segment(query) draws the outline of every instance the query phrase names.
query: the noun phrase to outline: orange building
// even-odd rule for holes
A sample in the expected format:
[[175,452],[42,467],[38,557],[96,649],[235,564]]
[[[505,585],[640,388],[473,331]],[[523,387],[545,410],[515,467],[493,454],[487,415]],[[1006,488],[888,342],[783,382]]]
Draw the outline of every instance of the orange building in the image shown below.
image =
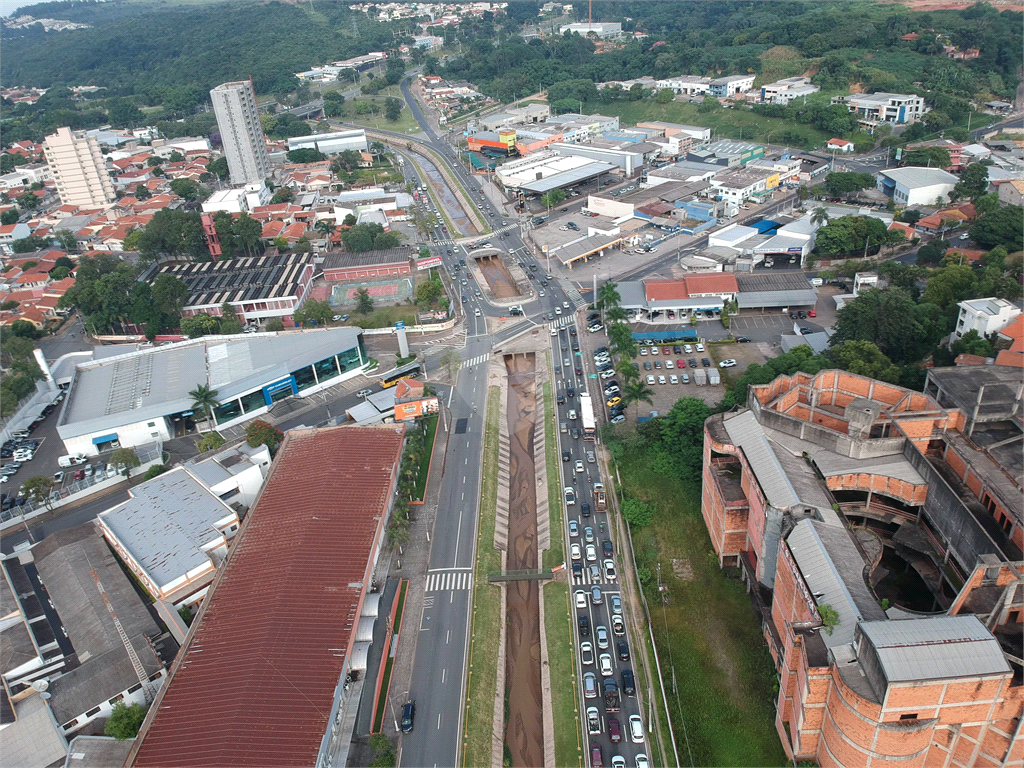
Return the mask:
[[[788,376],[749,389],[746,407],[710,417],[705,425],[702,513],[721,564],[739,566],[757,609],[779,676],[776,728],[790,758],[826,766],[926,768],[933,766],[1020,766],[1024,764],[1022,638],[1024,623],[1024,558],[1022,554],[1021,376],[1007,367],[989,366],[984,370],[947,368],[931,371],[924,394],[839,370]],[[904,573],[916,573],[917,595],[885,587],[887,575],[902,562]]]

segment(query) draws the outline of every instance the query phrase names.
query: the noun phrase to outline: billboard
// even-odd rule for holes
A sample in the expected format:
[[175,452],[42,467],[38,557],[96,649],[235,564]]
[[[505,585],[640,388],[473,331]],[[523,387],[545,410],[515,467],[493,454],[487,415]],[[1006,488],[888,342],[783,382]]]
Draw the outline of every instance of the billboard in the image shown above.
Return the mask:
[[436,256],[418,260],[416,261],[416,270],[423,270],[441,266],[443,262],[441,256]]
[[439,410],[438,397],[430,397],[423,399],[400,403],[395,403],[394,414],[395,421],[401,421],[410,420],[423,415],[435,413]]

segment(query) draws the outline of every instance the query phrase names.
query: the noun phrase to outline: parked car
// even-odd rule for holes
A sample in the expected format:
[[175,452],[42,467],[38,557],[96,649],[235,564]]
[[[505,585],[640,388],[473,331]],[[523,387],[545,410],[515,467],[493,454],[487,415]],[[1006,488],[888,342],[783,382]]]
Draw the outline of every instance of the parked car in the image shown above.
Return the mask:
[[597,680],[596,675],[592,672],[586,672],[583,677],[584,697],[590,699],[597,698]]
[[402,715],[401,728],[404,733],[408,733],[413,731],[415,712],[415,702],[411,701],[405,704]]
[[724,368],[728,368],[737,366],[737,361],[734,359],[727,359],[719,362],[719,367]]
[[632,742],[638,744],[644,743],[644,729],[641,717],[638,715],[632,715],[629,719],[629,727],[630,737]]

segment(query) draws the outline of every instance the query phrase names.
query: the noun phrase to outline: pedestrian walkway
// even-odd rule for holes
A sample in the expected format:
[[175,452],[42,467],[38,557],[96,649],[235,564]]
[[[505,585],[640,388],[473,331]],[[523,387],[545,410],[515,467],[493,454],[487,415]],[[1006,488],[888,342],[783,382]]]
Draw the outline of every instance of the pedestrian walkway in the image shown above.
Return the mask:
[[461,369],[471,368],[476,365],[486,362],[490,356],[489,354],[483,354],[467,360],[463,360]]
[[549,322],[548,326],[550,330],[558,330],[574,324],[575,318],[573,315],[564,315]]
[[570,285],[567,289],[566,287],[565,292],[568,297],[573,303],[575,308],[581,307],[587,304],[578,289]]
[[472,571],[468,569],[442,571],[427,573],[427,577],[425,593],[469,590],[472,583]]

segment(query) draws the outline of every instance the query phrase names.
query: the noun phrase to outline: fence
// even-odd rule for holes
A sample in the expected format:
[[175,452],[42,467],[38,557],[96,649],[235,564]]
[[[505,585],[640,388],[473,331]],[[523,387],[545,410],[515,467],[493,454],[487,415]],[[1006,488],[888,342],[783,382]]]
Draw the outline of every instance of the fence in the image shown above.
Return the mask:
[[524,569],[526,570],[503,571],[488,572],[488,581],[492,583],[499,582],[539,580],[547,580],[553,578],[553,573],[551,569]]
[[[0,530],[5,530],[26,520],[36,517],[52,509],[56,509],[127,480],[123,474],[112,474],[102,468],[94,471],[93,475],[69,483],[51,492],[49,500],[45,502],[37,502],[26,498],[23,504],[13,506],[8,509],[0,510]],[[134,447],[140,461],[140,466],[134,470],[135,474],[146,471],[150,466],[162,463],[162,442]],[[76,468],[71,468],[67,472],[74,473]]]

